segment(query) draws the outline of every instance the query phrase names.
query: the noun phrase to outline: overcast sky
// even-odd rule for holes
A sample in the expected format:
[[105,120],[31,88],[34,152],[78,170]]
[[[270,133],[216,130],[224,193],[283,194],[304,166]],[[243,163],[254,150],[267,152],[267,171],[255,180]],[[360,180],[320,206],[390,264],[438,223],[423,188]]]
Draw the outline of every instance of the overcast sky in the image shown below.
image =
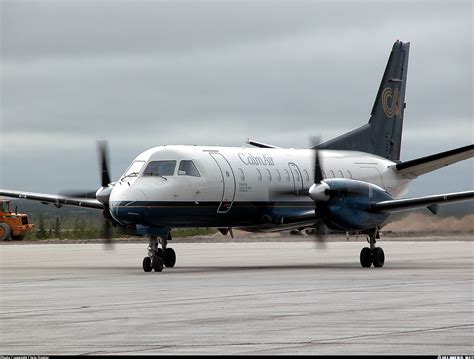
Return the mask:
[[[202,144],[242,146],[247,138],[289,147],[307,147],[313,134],[326,140],[366,123],[393,43],[398,39],[411,42],[401,160],[407,160],[473,143],[473,1],[418,2],[404,1],[377,3],[373,1],[90,1],[1,1],[0,188],[56,193],[65,189],[96,189],[99,185],[96,140],[109,139],[112,177],[117,178],[139,152],[160,144]],[[468,160],[420,178],[412,184],[410,195],[474,189],[474,160]]]

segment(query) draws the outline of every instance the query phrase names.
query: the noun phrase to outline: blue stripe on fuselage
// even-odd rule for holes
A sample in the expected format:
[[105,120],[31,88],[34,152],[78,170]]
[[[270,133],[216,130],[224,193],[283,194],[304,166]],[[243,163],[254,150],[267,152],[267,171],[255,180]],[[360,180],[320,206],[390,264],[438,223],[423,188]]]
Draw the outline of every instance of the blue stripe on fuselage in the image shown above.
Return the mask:
[[110,209],[113,216],[123,224],[140,224],[149,226],[166,227],[207,227],[250,226],[261,224],[265,217],[270,217],[273,223],[277,223],[284,217],[295,217],[315,208],[313,202],[234,202],[227,213],[217,213],[220,202],[164,202],[139,201],[135,202],[110,202]]

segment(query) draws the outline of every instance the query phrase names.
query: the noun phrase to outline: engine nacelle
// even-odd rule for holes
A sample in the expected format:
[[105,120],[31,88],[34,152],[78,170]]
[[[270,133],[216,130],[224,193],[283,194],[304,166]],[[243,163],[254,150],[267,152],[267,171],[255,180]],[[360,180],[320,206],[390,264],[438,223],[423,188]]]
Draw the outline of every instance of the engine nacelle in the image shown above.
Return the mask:
[[324,222],[328,227],[335,230],[350,231],[357,230],[361,231],[370,229],[381,225],[387,218],[390,215],[386,213],[378,213],[370,210],[370,203],[394,199],[391,195],[382,188],[376,185],[366,182],[347,179],[325,179],[320,184],[316,184],[311,187],[308,194],[314,199]]

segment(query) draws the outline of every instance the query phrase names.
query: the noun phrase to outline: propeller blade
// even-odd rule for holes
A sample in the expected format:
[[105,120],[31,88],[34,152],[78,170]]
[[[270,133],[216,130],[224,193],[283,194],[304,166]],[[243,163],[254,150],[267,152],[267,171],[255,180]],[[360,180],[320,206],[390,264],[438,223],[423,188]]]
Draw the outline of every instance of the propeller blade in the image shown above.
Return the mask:
[[320,222],[316,223],[309,229],[306,232],[312,239],[316,249],[325,249],[326,247],[326,228],[323,222]]
[[321,139],[320,136],[313,136],[311,140],[312,144],[312,148],[314,152],[314,161],[315,165],[314,170],[314,183],[318,184],[319,183],[323,180],[323,177],[320,162],[321,164],[319,153],[319,149],[318,151],[317,146],[321,143]]
[[315,235],[315,244],[317,249],[325,249],[326,247],[326,239],[324,227],[323,228],[324,224],[320,223],[315,226],[314,237]]
[[107,141],[99,141],[98,144],[99,161],[101,164],[101,186],[106,188],[111,181],[108,169],[108,158]]
[[108,206],[105,206],[103,214],[104,214],[103,225],[103,233],[102,233],[104,240],[104,244],[106,249],[112,249],[114,248],[113,243],[114,245],[113,236],[113,228],[111,220],[109,217],[110,215]]
[[61,196],[77,198],[92,198],[96,199],[104,205],[102,213],[103,215],[103,222],[102,235],[106,249],[113,249],[113,226],[114,220],[110,213],[108,204],[110,195],[114,185],[110,185],[111,182],[108,167],[108,158],[107,141],[98,141],[98,153],[100,170],[101,186],[97,191],[64,191],[59,193]]
[[[319,152],[318,146],[321,142],[321,136],[313,136],[311,139],[312,147],[314,155],[314,181],[315,187],[312,189],[318,191],[318,193],[314,193],[311,196],[314,201],[315,209],[315,215],[323,220],[323,213],[324,211],[322,207],[325,206],[325,202],[327,199],[326,191],[328,190],[326,183],[322,183],[323,175],[321,165],[320,150]],[[314,225],[314,239],[315,245],[317,249],[326,249],[326,240],[325,233],[324,222]]]
[[110,221],[108,220],[104,220],[103,232],[104,236],[104,244],[106,249],[114,249],[114,243],[112,233],[112,225]]
[[103,214],[104,218],[103,227],[103,232],[104,244],[106,249],[113,249],[113,233],[112,218],[109,211],[108,200],[110,195],[111,189],[109,185],[111,182],[109,171],[108,149],[108,145],[107,141],[103,140],[104,141],[98,141],[98,151],[101,175],[101,188],[96,192],[96,196],[99,201],[104,204]]

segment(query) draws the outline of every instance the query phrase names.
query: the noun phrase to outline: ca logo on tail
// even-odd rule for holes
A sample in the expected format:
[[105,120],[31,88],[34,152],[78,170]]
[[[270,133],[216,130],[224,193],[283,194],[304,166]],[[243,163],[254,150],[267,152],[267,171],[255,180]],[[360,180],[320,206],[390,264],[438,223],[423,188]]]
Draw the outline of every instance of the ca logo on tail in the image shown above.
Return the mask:
[[400,114],[400,107],[399,102],[400,96],[400,92],[397,87],[394,92],[392,89],[387,87],[383,90],[382,95],[382,105],[384,113],[387,117],[391,118],[395,115],[398,117]]

